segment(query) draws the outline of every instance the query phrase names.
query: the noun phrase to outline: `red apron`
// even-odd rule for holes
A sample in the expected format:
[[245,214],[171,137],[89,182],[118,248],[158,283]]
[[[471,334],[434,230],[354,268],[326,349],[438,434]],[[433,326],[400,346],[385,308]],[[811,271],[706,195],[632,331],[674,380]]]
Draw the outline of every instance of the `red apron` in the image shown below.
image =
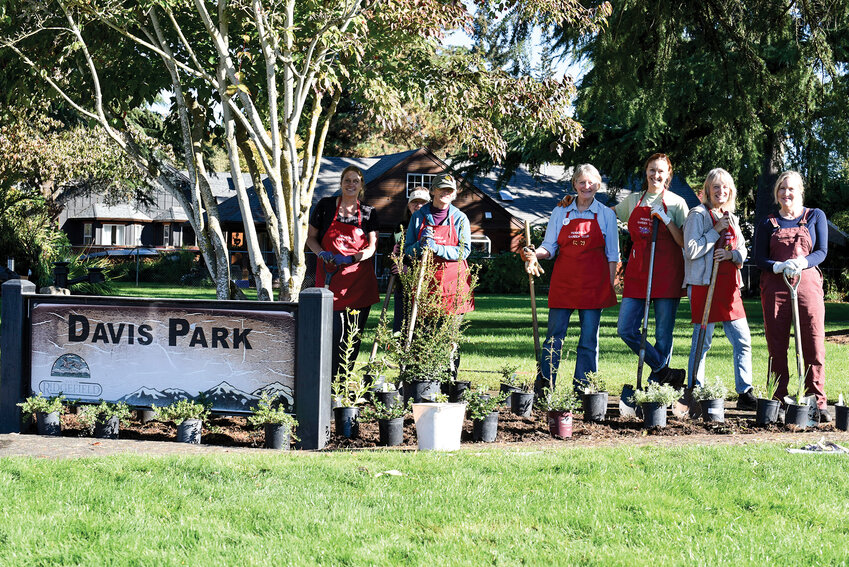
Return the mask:
[[[452,261],[433,255],[436,269],[436,280],[440,288],[443,300],[443,307],[448,314],[463,314],[474,310],[474,300],[470,285],[470,274],[466,260]],[[426,227],[432,227],[434,243],[446,246],[459,246],[459,236],[454,227],[451,216],[445,218],[445,224],[439,225],[428,225],[426,218],[418,233],[418,239],[421,239],[422,233]]]
[[[628,227],[633,244],[625,273],[623,297],[644,299],[646,294],[651,246],[652,217],[650,207],[641,205],[644,194],[629,216]],[[665,224],[659,221],[655,253],[654,274],[651,293],[651,298],[678,298],[682,296],[682,287],[684,276],[683,250],[674,240]],[[665,211],[667,205],[663,204]]]
[[[334,295],[334,310],[339,311],[349,308],[360,308],[369,306],[379,301],[378,287],[372,257],[364,261],[339,266],[332,276],[329,286]],[[353,255],[367,248],[369,243],[368,238],[362,229],[362,216],[359,200],[357,206],[358,221],[356,226],[338,221],[339,203],[337,206],[332,223],[322,238],[321,243],[323,249],[336,254]],[[325,279],[325,263],[318,259],[316,271],[316,286],[323,286]]]
[[[712,304],[708,318],[708,323],[738,320],[746,317],[741,295],[739,281],[739,270],[732,260],[719,262]],[[691,291],[691,322],[695,324],[701,324],[709,286],[705,285],[693,285]],[[715,244],[715,249],[735,250],[737,245],[737,236],[730,225],[727,230],[720,233],[720,237]],[[708,211],[715,226],[717,221],[712,212]]]
[[592,219],[580,219],[570,220],[568,212],[557,241],[559,249],[554,265],[551,279],[548,302],[549,308],[581,309],[598,309],[615,305],[617,300],[610,278],[609,264],[605,254],[605,239],[597,220],[597,215]]

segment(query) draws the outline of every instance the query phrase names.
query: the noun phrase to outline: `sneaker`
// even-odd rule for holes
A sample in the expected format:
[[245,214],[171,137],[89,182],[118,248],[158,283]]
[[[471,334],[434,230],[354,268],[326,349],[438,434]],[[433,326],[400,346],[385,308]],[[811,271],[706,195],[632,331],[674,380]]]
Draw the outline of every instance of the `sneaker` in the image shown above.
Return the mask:
[[822,423],[828,423],[832,422],[832,417],[830,413],[827,408],[822,408],[818,410],[819,416],[819,421]]
[[736,406],[737,410],[749,410],[749,411],[757,409],[757,400],[754,395],[751,388],[745,392],[739,395]]

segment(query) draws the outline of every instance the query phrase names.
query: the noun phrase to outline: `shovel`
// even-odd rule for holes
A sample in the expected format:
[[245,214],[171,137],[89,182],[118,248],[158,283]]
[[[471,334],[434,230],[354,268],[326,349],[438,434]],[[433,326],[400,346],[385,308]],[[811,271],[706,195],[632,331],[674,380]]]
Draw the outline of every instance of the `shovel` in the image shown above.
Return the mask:
[[[798,304],[798,288],[802,278],[801,272],[794,284],[790,278],[784,272],[783,278],[790,291],[792,306],[794,337],[797,372],[798,376],[798,388],[797,392],[802,392],[804,387],[805,374],[803,371],[803,363]],[[790,396],[785,396],[784,399],[785,404],[791,404],[808,405],[809,409],[809,426],[813,426],[817,423],[813,418],[816,412],[816,400],[814,395],[804,397],[799,400]]]
[[412,339],[418,312],[418,302],[423,284],[427,264],[430,259],[431,249],[426,249],[422,254],[420,262],[420,271],[415,291],[412,300],[410,317],[407,336],[406,339],[405,347],[408,351],[413,340]]
[[[541,351],[538,321],[535,294],[534,276],[528,273],[529,281],[529,286],[532,316],[532,320],[535,354],[537,369],[537,376],[540,376]],[[531,246],[531,238],[529,221],[525,219],[525,242],[526,246]]]
[[[643,318],[640,349],[639,354],[639,363],[637,371],[637,389],[642,389],[642,378],[648,327],[648,319],[651,297],[651,293],[655,252],[659,222],[657,218],[653,216],[652,221],[652,229],[649,268]],[[624,384],[619,403],[620,416],[624,417],[633,418],[637,418],[636,405],[632,399],[635,392],[633,385]]]

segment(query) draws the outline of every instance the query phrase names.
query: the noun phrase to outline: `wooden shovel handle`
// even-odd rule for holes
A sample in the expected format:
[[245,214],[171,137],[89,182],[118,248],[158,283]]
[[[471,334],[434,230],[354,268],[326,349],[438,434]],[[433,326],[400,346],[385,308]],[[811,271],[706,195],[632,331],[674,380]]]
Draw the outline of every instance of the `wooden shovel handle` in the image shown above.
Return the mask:
[[[536,302],[535,295],[534,275],[528,273],[532,316],[532,321],[534,341],[535,355],[538,366],[541,359],[541,350]],[[530,225],[528,220],[525,220],[524,230],[525,232],[525,246],[531,246],[532,243],[531,238]]]

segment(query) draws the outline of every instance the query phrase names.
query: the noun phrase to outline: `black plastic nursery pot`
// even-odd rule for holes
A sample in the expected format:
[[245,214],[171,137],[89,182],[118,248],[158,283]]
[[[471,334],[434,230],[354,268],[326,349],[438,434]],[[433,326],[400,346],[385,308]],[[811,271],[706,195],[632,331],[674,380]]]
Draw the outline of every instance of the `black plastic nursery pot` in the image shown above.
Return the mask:
[[499,394],[507,394],[506,399],[510,398],[514,392],[522,392],[521,388],[502,383],[500,385]]
[[334,409],[335,425],[336,434],[349,439],[353,439],[359,437],[359,420],[358,422],[359,411],[359,407],[338,407]]
[[403,431],[404,417],[390,419],[378,419],[379,440],[379,444],[383,446],[400,446],[403,442]]
[[463,393],[471,387],[471,381],[454,381],[450,383],[449,390],[449,402],[456,403],[462,401]]
[[608,392],[596,392],[582,395],[582,400],[584,415],[584,420],[592,422],[603,422],[606,416],[608,401]]
[[265,448],[279,450],[289,450],[290,446],[290,436],[288,427],[284,424],[265,424],[264,428],[265,434]]
[[530,418],[532,414],[534,396],[533,392],[527,392],[519,391],[511,393],[510,400],[512,413],[521,417]]
[[550,434],[555,437],[560,438],[571,438],[573,430],[573,417],[571,411],[551,410],[547,412],[547,420]]
[[202,421],[199,419],[186,419],[177,426],[177,441],[182,443],[197,444],[201,444]]
[[94,430],[93,437],[100,439],[118,439],[119,435],[120,420],[117,416],[113,416],[105,422],[96,422],[94,426]]
[[39,435],[57,436],[61,436],[61,422],[59,412],[43,413],[45,412],[36,412],[36,419],[37,431]]
[[404,393],[405,404],[408,399],[412,399],[414,403],[420,403],[429,401],[433,401],[435,395],[441,393],[441,385],[439,381],[431,380],[413,380],[405,384]]
[[756,425],[761,426],[765,426],[779,422],[779,416],[780,402],[777,400],[762,398],[757,398],[756,417]]
[[704,422],[708,422],[721,423],[725,421],[724,416],[724,399],[711,399],[709,400],[700,400],[699,403],[701,410],[701,415]]
[[843,405],[836,405],[835,408],[836,413],[835,416],[835,425],[836,429],[843,431],[849,430],[849,406]]
[[374,392],[374,400],[381,403],[388,409],[400,404],[401,402],[401,393],[397,390],[386,391],[386,392],[380,391]]
[[497,410],[492,412],[483,419],[481,420],[473,420],[472,436],[474,441],[490,443],[495,441],[497,435],[498,419],[499,412]]
[[788,404],[785,414],[785,425],[794,425],[799,428],[806,428],[808,423],[809,407],[808,405]]
[[646,402],[641,405],[644,421],[644,425],[646,428],[657,427],[666,427],[667,423],[667,406],[659,402]]

